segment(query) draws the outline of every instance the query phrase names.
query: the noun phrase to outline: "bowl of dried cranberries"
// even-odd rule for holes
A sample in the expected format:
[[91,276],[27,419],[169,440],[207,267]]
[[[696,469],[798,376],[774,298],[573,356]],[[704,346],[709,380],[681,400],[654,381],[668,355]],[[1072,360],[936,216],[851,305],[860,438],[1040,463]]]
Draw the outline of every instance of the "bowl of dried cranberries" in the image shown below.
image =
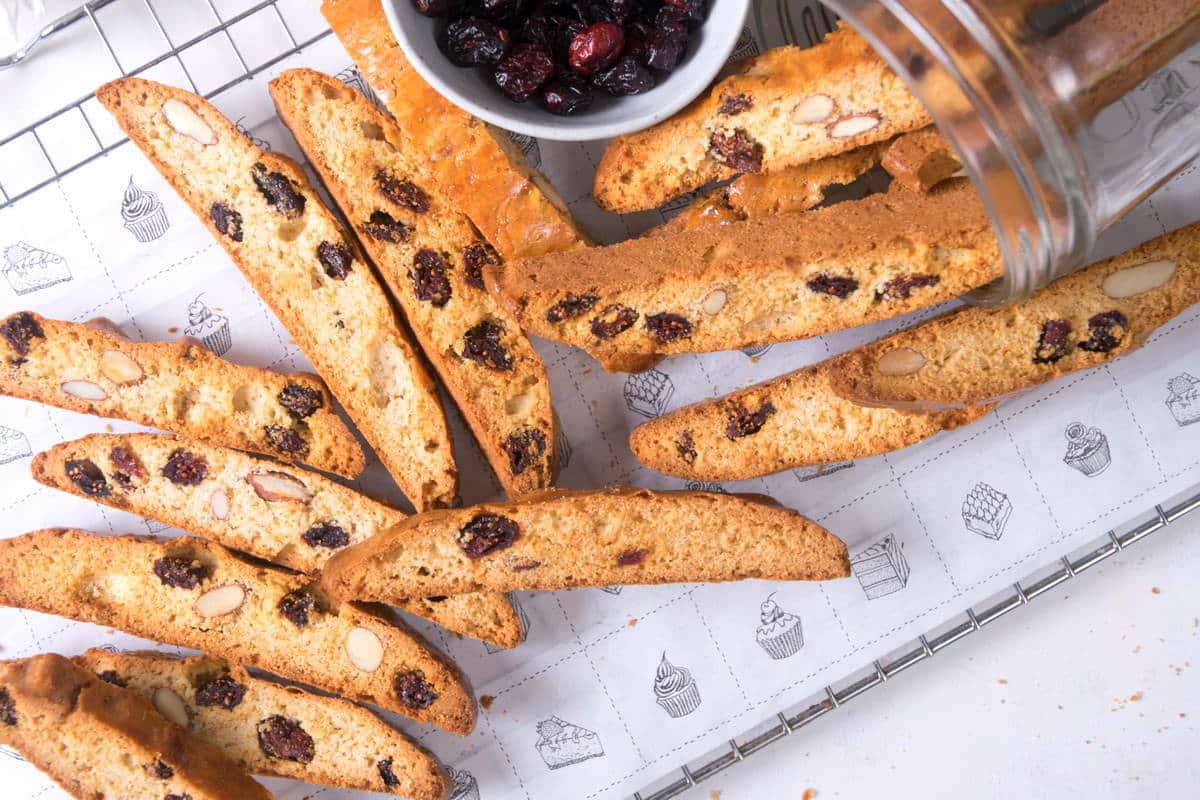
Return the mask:
[[417,72],[446,98],[472,114],[507,130],[539,138],[576,141],[602,139],[646,128],[677,112],[709,86],[734,50],[745,23],[750,0],[385,0],[383,5],[400,46]]

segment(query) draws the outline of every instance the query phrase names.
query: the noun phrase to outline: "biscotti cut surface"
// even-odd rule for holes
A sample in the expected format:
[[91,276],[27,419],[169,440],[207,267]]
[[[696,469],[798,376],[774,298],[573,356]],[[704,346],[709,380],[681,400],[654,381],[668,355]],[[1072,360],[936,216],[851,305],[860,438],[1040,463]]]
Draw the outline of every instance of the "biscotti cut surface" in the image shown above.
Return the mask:
[[43,654],[22,660],[0,662],[0,742],[15,749],[78,800],[164,800],[270,800],[271,794],[216,748],[163,719],[152,705],[136,694],[103,681],[59,654]]
[[207,102],[185,91],[136,78],[125,78],[102,86],[96,94],[124,130],[193,209],[282,322],[323,377],[396,482],[418,509],[452,504],[457,490],[457,473],[443,410],[433,383],[414,344],[397,320],[386,294],[350,236],[324,206],[295,161],[259,149]]
[[843,152],[931,124],[928,113],[862,37],[844,25],[813,48],[780,47],[743,60],[732,75],[720,81],[678,114],[648,129],[614,139],[598,164],[593,193],[597,203],[607,210],[621,213],[649,209],[710,182],[739,174],[776,171]]
[[928,191],[940,183],[951,178],[962,170],[963,165],[949,144],[935,128],[931,127],[902,135],[887,145],[881,163],[901,187],[916,191]]
[[612,487],[596,491],[550,490],[514,502],[493,503],[414,516],[401,525],[361,545],[345,549],[328,562],[322,586],[338,597],[370,600],[479,590],[554,589],[582,586],[724,581],[751,578],[774,580],[826,580],[850,574],[845,545],[828,531],[768,498],[703,492],[657,492],[631,487]]
[[27,310],[0,319],[0,393],[53,405],[73,411],[126,420],[315,467],[352,478],[363,470],[365,459],[357,440],[337,415],[324,383],[314,375],[300,374],[286,375],[227,362],[199,345],[182,342],[135,343],[95,325],[49,319]]
[[311,70],[289,70],[270,82],[270,91],[282,120],[289,127],[352,225],[405,315],[407,322],[459,407],[509,497],[552,486],[556,471],[556,430],[546,370],[516,320],[487,293],[482,280],[482,266],[498,258],[465,217],[455,211],[439,191],[425,156],[413,149],[394,122],[357,91],[328,76]]
[[[339,548],[361,542],[401,522],[408,515],[316,473],[292,469],[230,449],[206,445],[197,441],[153,434],[96,434],[59,444],[35,456],[30,467],[34,478],[43,484],[179,528],[227,546],[301,572],[316,573]],[[520,619],[508,596],[500,593],[456,595],[439,600],[413,599],[397,603],[402,609],[434,621],[450,630],[505,648],[516,647],[523,635]],[[182,480],[177,465],[186,462],[192,465],[190,477]]]
[[1002,261],[989,219],[967,181],[955,180],[931,193],[889,192],[804,213],[751,220],[513,262],[488,268],[489,286],[502,297],[527,331],[593,352],[597,348],[620,348],[623,352],[663,354],[723,350],[803,338],[883,319],[952,299],[1001,275]]
[[317,784],[398,795],[413,800],[444,800],[450,786],[446,771],[432,755],[365,708],[339,698],[328,697],[254,677],[237,664],[206,656],[177,658],[160,653],[116,653],[93,648],[74,660],[76,664],[109,683],[124,687],[154,705],[163,716],[215,747],[249,773],[286,777]]
[[436,174],[442,192],[458,211],[466,215],[505,259],[587,246],[589,239],[574,223],[565,203],[548,180],[529,165],[520,150],[505,133],[486,124],[446,100],[411,67],[392,34],[380,0],[324,0],[320,10],[373,89],[380,95],[406,136]]
[[921,410],[937,410],[977,404],[1062,377],[1074,371],[1103,364],[1140,346],[1162,325],[1200,299],[1200,223],[1195,223],[1140,245],[1123,254],[1095,264],[1053,282],[1023,302],[997,309],[965,308],[908,329],[839,357],[830,368],[833,389],[854,402]]
[[353,699],[369,702],[462,735],[474,727],[474,700],[457,671],[412,632],[354,603],[331,604],[307,577],[243,559],[215,544],[190,536],[164,542],[129,536],[108,537],[70,529],[47,529],[0,541],[0,603],[113,627],[146,638],[203,651]]
[[642,464],[664,474],[701,481],[744,480],[784,470],[869,457],[907,447],[941,432],[973,422],[993,410],[990,405],[927,415],[861,406],[842,399],[830,388],[827,361],[722,396],[678,409],[635,428],[630,437],[631,450]]

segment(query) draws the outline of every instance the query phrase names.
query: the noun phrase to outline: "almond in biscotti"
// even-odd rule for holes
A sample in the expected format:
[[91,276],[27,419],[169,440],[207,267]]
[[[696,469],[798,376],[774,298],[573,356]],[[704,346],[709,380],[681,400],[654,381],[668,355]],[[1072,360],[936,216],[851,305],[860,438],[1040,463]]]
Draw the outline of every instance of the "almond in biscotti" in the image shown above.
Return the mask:
[[1120,299],[1134,297],[1163,285],[1173,278],[1177,270],[1177,262],[1170,260],[1157,260],[1121,269],[1106,277],[1102,285],[1103,292],[1111,298]]
[[244,588],[236,584],[232,584],[211,589],[200,596],[193,606],[193,610],[201,617],[206,619],[228,615],[240,608],[246,599],[246,592]]
[[848,114],[829,124],[827,130],[830,137],[836,139],[857,137],[882,125],[882,116],[877,112]]
[[209,146],[217,144],[217,135],[207,123],[187,104],[171,97],[162,104],[162,113],[170,127],[201,145]]
[[876,363],[876,368],[880,374],[888,376],[903,376],[917,373],[925,364],[927,359],[920,353],[907,347],[901,347],[890,351],[881,356]]
[[80,379],[67,381],[61,384],[61,390],[68,395],[80,399],[92,401],[101,401],[107,399],[108,395],[106,391],[96,383],[89,381]]
[[245,481],[252,486],[259,497],[269,502],[291,502],[306,503],[312,498],[312,493],[304,483],[296,477],[280,471],[254,471],[245,476]]
[[123,386],[133,385],[141,381],[144,375],[144,369],[132,358],[119,350],[109,350],[102,353],[100,358],[99,367],[100,373],[116,384]]

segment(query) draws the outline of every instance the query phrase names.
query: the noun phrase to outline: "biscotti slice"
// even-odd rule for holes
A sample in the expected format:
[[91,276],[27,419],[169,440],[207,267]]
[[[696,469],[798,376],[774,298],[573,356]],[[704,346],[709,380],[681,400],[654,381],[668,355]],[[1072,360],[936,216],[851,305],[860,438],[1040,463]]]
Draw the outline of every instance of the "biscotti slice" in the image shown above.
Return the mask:
[[468,114],[441,95],[412,68],[395,39],[379,0],[325,0],[320,7],[323,15],[372,88],[380,95],[408,140],[436,175],[440,190],[454,207],[467,216],[505,259],[583,247],[590,243],[587,235],[576,226],[563,199],[545,177],[530,166],[522,152],[505,133]]
[[766,497],[704,492],[658,492],[632,487],[611,487],[597,491],[547,490],[518,501],[423,513],[369,541],[342,551],[329,561],[321,583],[335,597],[372,600],[484,590],[553,589],[587,586],[727,581],[749,578],[773,580],[826,580],[850,575],[846,546],[823,528]]
[[529,332],[593,352],[599,346],[624,352],[662,354],[724,350],[803,338],[884,319],[951,299],[1000,276],[1003,262],[988,217],[968,182],[959,178],[930,193],[890,192],[803,213],[755,219],[488,267],[489,284]]
[[593,195],[600,207],[620,213],[650,209],[714,180],[724,180],[738,174],[776,171],[847,151],[931,124],[926,110],[862,37],[844,24],[809,50],[790,46],[769,50],[741,61],[734,73],[713,85],[707,93],[674,116],[646,130],[619,137],[610,144],[597,167]]
[[242,558],[216,544],[190,536],[162,542],[131,536],[109,537],[71,529],[46,529],[0,541],[0,603],[113,627],[138,636],[202,651],[356,700],[366,701],[459,734],[469,733],[474,723],[474,700],[458,672],[411,631],[356,603],[332,603],[308,577]]
[[227,362],[199,345],[183,342],[135,343],[97,326],[49,319],[24,310],[0,320],[0,393],[88,414],[123,419],[224,445],[266,454],[286,461],[299,462],[352,478],[361,473],[366,459],[357,440],[337,415],[324,383],[316,376],[301,374],[286,375]]
[[[282,468],[277,464],[233,450],[169,436],[150,434],[96,434],[59,444],[35,456],[30,467],[34,478],[43,484],[185,530],[229,547],[301,572],[317,573],[333,553],[348,545],[359,543],[405,520],[406,514],[316,473]],[[519,617],[509,598],[500,592],[430,599],[420,598],[397,603],[401,609],[426,618],[450,630],[508,649],[520,643],[523,633]]]
[[1160,326],[1200,300],[1200,223],[1194,223],[1059,279],[1019,303],[996,309],[969,307],[947,314],[843,355],[830,366],[833,390],[855,402],[927,411],[961,407],[1000,398],[1083,369],[1103,364],[1140,346]]
[[81,800],[125,799],[168,800],[270,800],[272,794],[238,768],[237,764],[214,747],[162,718],[151,704],[134,693],[104,681],[61,655],[48,653],[21,660],[0,662],[0,743],[11,747],[56,781],[70,795]]
[[949,144],[935,128],[930,127],[900,136],[888,144],[883,154],[881,164],[900,186],[916,191],[928,191],[940,183],[958,174],[964,167]]
[[96,98],[112,112],[121,127],[193,209],[282,322],[337,397],[395,481],[418,509],[452,504],[457,490],[457,473],[445,417],[432,380],[414,344],[400,324],[385,293],[348,232],[324,206],[297,163],[259,148],[207,102],[185,91],[141,79],[127,77],[99,88]]
[[239,665],[209,656],[178,658],[155,652],[116,653],[93,648],[73,661],[107,683],[125,687],[153,705],[162,716],[214,747],[249,773],[292,778],[310,783],[398,795],[413,800],[444,800],[450,787],[448,775],[435,757],[365,708],[339,698],[329,697],[254,677]]
[[351,224],[405,315],[408,324],[461,411],[509,497],[552,486],[556,476],[556,430],[546,370],[519,325],[483,287],[482,266],[498,258],[466,218],[453,209],[438,188],[425,156],[413,150],[394,122],[357,91],[320,72],[300,69],[286,71],[270,82],[270,91],[281,119],[288,126]]
[[644,465],[663,474],[700,481],[744,480],[790,469],[869,457],[901,449],[940,433],[978,420],[995,407],[986,405],[928,415],[861,406],[842,399],[830,388],[827,361],[722,396],[684,407],[637,427],[630,435],[630,446],[635,456]]

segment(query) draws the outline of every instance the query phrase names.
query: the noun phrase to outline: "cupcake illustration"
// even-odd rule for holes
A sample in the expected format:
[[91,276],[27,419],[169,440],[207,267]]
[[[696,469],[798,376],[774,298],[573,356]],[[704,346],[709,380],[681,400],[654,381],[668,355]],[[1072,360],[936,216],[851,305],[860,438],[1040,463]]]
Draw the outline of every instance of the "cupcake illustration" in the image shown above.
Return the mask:
[[1086,426],[1078,422],[1069,425],[1065,433],[1068,443],[1067,450],[1063,460],[1068,465],[1078,470],[1087,477],[1093,477],[1104,472],[1111,463],[1110,447],[1106,436],[1099,428]]
[[535,747],[547,767],[552,770],[580,763],[589,759],[605,756],[605,752],[599,735],[595,732],[552,715],[551,718],[538,722],[536,727],[538,738]]
[[779,660],[785,659],[796,654],[804,644],[800,617],[784,611],[773,599],[774,592],[760,604],[760,624],[756,631],[756,640],[772,659]]
[[221,356],[229,350],[232,344],[228,317],[214,313],[201,299],[202,295],[198,295],[188,306],[188,324],[184,330],[185,335],[199,340],[204,346],[215,354]]
[[1171,414],[1180,426],[1189,425],[1200,421],[1200,381],[1186,372],[1173,378],[1168,381],[1168,397],[1165,402]]
[[477,781],[471,773],[464,770],[459,770],[452,767],[446,767],[452,782],[452,787],[449,800],[480,800],[480,793]]
[[138,242],[147,243],[160,237],[167,231],[169,224],[163,204],[155,193],[141,189],[130,178],[121,205],[121,215],[126,229],[130,231]]
[[31,448],[27,438],[22,432],[5,426],[0,425],[0,466],[32,455]]
[[677,718],[691,714],[700,706],[701,699],[696,682],[688,669],[681,667],[677,667],[669,662],[664,652],[656,673],[654,684],[654,691],[657,703],[664,708],[670,717]]
[[63,257],[30,245],[24,242],[19,242],[5,248],[3,272],[13,291],[19,295],[31,293],[73,279],[68,264]]

